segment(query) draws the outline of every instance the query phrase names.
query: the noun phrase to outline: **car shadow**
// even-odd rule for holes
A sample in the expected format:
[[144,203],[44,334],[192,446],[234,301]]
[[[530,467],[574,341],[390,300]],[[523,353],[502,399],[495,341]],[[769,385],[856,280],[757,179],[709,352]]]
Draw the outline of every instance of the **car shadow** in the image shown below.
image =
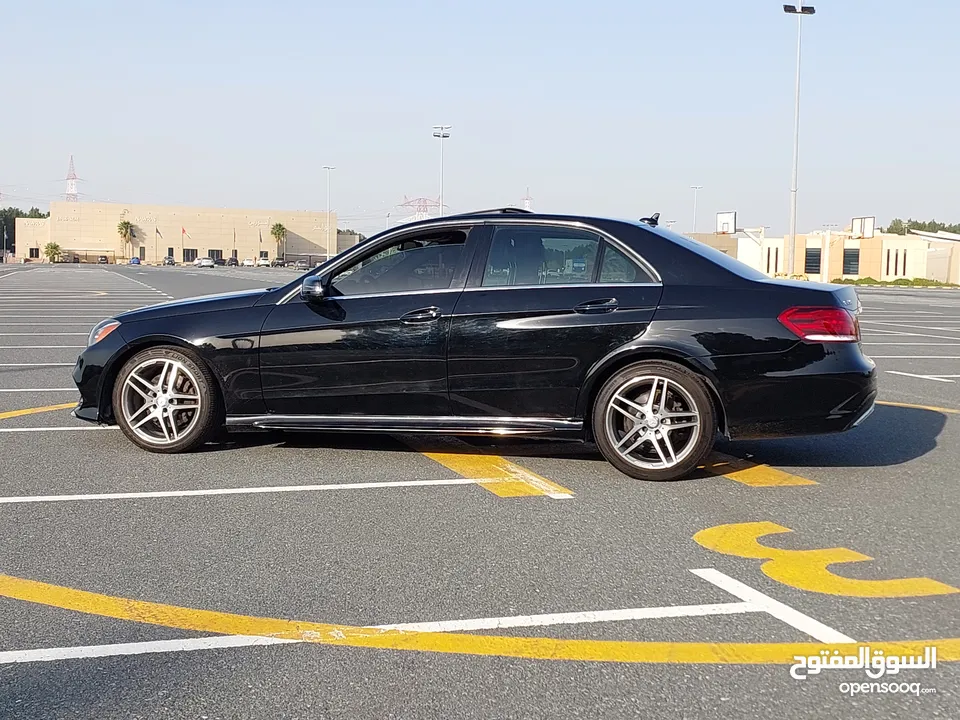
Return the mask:
[[[928,410],[878,405],[874,413],[859,427],[845,433],[764,440],[736,441],[718,440],[717,451],[763,464],[792,467],[873,467],[899,465],[923,456],[934,449],[947,420],[946,415]],[[229,432],[226,439],[203,446],[197,452],[218,452],[244,447],[272,446],[281,449],[318,449],[405,452],[453,452],[467,454],[605,461],[594,444],[520,437],[466,437],[455,440],[444,436],[419,436],[409,444],[399,437],[380,433],[285,432],[275,431],[253,432]],[[698,471],[687,479],[710,477],[709,473]]]
[[878,467],[898,465],[922,457],[937,447],[939,437],[949,419],[945,414],[930,410],[881,405],[877,405],[874,412],[861,426],[844,433],[769,440],[729,442],[718,443],[717,450],[743,458],[754,454],[754,461],[776,466],[803,467]]

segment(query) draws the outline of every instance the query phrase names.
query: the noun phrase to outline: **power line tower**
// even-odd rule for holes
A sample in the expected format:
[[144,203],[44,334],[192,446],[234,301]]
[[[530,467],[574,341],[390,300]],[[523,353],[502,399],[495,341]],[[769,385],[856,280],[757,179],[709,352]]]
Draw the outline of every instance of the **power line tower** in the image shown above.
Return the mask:
[[79,194],[77,188],[77,182],[79,179],[75,171],[73,155],[71,153],[70,157],[68,171],[66,178],[66,185],[65,200],[68,202],[78,202],[79,198]]
[[532,212],[532,205],[533,199],[529,193],[529,187],[526,188],[526,194],[522,200],[523,204],[523,209]]
[[413,209],[414,214],[399,221],[401,223],[415,222],[421,220],[426,220],[431,218],[430,209],[440,209],[440,201],[432,198],[422,197],[411,199],[407,199],[405,195],[404,202],[398,205],[399,208],[408,208]]

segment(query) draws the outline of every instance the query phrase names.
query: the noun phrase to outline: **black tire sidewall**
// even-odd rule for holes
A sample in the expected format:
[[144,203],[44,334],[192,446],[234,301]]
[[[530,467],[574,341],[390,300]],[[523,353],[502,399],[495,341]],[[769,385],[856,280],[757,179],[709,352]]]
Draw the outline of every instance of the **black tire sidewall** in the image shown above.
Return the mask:
[[[117,424],[130,441],[139,447],[150,452],[171,454],[189,451],[207,442],[222,425],[219,408],[218,387],[212,373],[204,363],[183,350],[167,346],[149,348],[135,354],[123,366],[117,376],[112,392],[113,414]],[[133,369],[145,361],[151,359],[169,359],[181,362],[197,380],[198,392],[203,400],[199,411],[200,416],[191,430],[176,442],[166,445],[154,445],[145,441],[134,432],[123,416],[122,407],[122,390],[125,380]]]
[[[623,473],[633,478],[652,481],[664,481],[680,479],[688,475],[700,464],[713,448],[717,426],[715,406],[704,381],[696,374],[681,365],[665,361],[641,361],[623,368],[607,380],[596,397],[592,411],[592,425],[593,435],[598,448],[606,460]],[[650,470],[641,468],[626,461],[615,450],[613,440],[607,436],[605,417],[606,407],[618,388],[631,378],[648,374],[656,374],[678,383],[690,394],[697,406],[701,420],[701,432],[695,447],[688,457],[676,466],[660,470]]]

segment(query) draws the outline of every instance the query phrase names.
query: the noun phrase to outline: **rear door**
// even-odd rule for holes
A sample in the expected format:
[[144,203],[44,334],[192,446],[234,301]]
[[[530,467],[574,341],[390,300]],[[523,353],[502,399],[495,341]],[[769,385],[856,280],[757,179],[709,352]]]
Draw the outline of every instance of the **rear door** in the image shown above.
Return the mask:
[[628,248],[595,230],[577,224],[514,222],[496,223],[492,233],[476,253],[467,286],[458,301],[451,322],[448,357],[449,386],[452,411],[460,416],[573,418],[579,389],[587,370],[609,352],[642,335],[653,318],[663,287],[637,262]]

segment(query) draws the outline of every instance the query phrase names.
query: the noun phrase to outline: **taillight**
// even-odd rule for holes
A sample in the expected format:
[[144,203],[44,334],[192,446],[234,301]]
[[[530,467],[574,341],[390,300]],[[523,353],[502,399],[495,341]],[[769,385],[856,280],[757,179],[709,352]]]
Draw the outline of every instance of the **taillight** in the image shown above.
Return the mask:
[[841,308],[833,307],[792,307],[781,313],[777,318],[781,323],[804,341],[820,343],[831,342],[860,342],[860,332],[858,320],[854,314]]

